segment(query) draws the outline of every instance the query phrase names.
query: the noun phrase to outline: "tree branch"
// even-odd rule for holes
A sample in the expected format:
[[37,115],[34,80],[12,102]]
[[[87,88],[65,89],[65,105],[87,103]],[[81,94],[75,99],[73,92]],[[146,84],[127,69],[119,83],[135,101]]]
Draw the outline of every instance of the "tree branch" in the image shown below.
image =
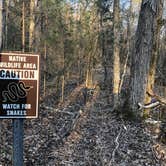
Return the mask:
[[152,108],[156,107],[160,105],[160,102],[156,101],[155,103],[151,103],[147,105],[144,105],[140,103],[138,103],[139,109],[140,110],[145,109]]
[[156,94],[151,90],[146,93],[151,97],[155,98],[156,100],[162,104],[166,105],[166,98],[164,98]]

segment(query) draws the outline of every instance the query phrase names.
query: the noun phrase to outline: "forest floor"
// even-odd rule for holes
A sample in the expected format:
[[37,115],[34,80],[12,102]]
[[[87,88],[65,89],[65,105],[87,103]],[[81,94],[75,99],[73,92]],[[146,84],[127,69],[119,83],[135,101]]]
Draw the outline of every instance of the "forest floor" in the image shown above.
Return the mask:
[[[126,120],[115,114],[107,103],[107,97],[105,91],[97,89],[93,91],[89,90],[88,93],[88,97],[86,103],[83,94],[84,87],[82,85],[75,88],[69,96],[67,96],[64,103],[55,106],[54,99],[54,95],[47,96],[40,105],[39,119],[26,120],[24,124],[24,160],[25,166],[166,166],[166,146],[157,140],[155,135],[144,122],[137,122]],[[0,165],[5,166],[12,166],[12,124],[10,120],[2,120],[1,124]]]

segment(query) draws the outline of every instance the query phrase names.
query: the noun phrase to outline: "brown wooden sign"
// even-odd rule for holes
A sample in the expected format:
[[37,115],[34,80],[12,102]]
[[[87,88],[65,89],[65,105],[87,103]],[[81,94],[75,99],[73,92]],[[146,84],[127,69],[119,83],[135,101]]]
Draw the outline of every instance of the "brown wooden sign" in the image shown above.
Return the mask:
[[38,111],[39,91],[39,55],[30,54],[12,53],[0,53],[0,118],[37,118],[38,116]]

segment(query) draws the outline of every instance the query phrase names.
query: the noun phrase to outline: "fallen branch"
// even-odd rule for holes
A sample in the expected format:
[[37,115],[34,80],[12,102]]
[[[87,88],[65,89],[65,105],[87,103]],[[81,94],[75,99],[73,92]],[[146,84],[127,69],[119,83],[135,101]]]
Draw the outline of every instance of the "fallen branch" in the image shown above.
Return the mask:
[[44,106],[40,106],[40,108],[53,111],[57,112],[62,113],[68,114],[74,116],[76,114],[68,111],[67,111],[59,109],[53,108],[54,107]]
[[139,109],[139,110],[151,108],[154,108],[160,105],[160,102],[156,101],[157,102],[151,103],[144,105],[140,103],[138,103]]
[[152,125],[161,124],[161,121],[154,120],[150,118],[148,119],[146,119],[145,122]]
[[154,108],[160,105],[166,105],[166,99],[156,94],[151,90],[147,91],[147,94],[151,97],[155,99],[155,102],[153,102],[146,104],[138,103],[139,109],[140,110],[145,109]]
[[151,97],[155,98],[156,100],[162,104],[166,105],[166,99],[156,94],[151,90],[146,93]]

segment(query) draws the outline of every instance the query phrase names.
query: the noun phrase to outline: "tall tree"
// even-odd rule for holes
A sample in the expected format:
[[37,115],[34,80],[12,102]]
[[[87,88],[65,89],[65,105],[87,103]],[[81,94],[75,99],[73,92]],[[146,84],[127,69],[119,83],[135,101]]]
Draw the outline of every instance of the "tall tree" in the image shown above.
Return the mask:
[[22,50],[24,53],[25,49],[25,4],[24,0],[22,2]]
[[5,36],[4,39],[5,37],[4,42],[4,48],[7,49],[8,45],[8,24],[9,10],[9,0],[4,1],[6,2],[6,6],[5,9],[6,7],[5,11],[6,9],[5,18]]
[[35,21],[35,16],[34,12],[35,8],[35,1],[37,0],[30,0],[30,15],[29,30],[29,50],[32,51],[32,47],[34,43],[34,35]]
[[129,8],[127,12],[127,21],[126,19],[127,23],[127,40],[126,38],[127,42],[126,45],[127,49],[127,53],[123,69],[123,72],[120,80],[119,89],[119,95],[121,92],[123,83],[124,83],[125,76],[127,72],[127,68],[128,66],[129,60],[131,49],[131,35],[132,35],[131,31],[132,27],[131,29],[132,25],[132,6],[133,8],[132,0],[130,0],[130,4]]
[[[3,0],[0,0],[0,53],[2,50],[2,44],[3,38],[2,40],[3,32],[3,9],[2,11],[3,7]],[[2,128],[1,124],[0,123],[0,132]]]
[[100,43],[101,57],[102,65],[104,69],[104,73],[103,84],[106,91],[107,101],[108,105],[110,102],[110,93],[112,89],[112,72],[113,66],[112,62],[113,56],[112,57],[113,47],[113,25],[112,27],[113,19],[113,12],[110,10],[113,2],[112,1],[104,0],[98,0],[98,9],[100,16],[100,21],[99,23],[100,31],[99,35],[100,39]]
[[120,65],[119,48],[119,0],[114,0],[113,13],[113,32],[114,38],[113,43],[114,41],[113,48],[113,87],[114,103],[114,108],[116,108],[118,104],[119,100],[118,97],[119,99],[119,93],[120,77]]
[[[154,85],[155,79],[156,68],[157,60],[159,56],[159,50],[160,36],[160,32],[162,24],[163,5],[163,0],[159,0],[155,3],[157,3],[156,10],[156,14],[154,20],[154,31],[153,42],[152,55],[150,63],[150,67],[149,72],[147,86],[147,92],[148,92],[154,89]],[[151,98],[150,96],[146,95],[145,103],[146,103],[150,102]],[[149,113],[149,109],[145,110],[145,116],[148,116]]]
[[3,0],[0,0],[0,52],[2,49],[2,44],[3,38],[2,40],[3,36]]
[[146,92],[148,73],[149,75],[150,61],[152,56],[153,48],[153,43],[155,31],[155,21],[157,16],[157,12],[158,0],[152,0],[154,1],[148,0],[142,0],[141,9],[135,39],[135,43],[134,50],[132,56],[131,76],[130,87],[131,87],[130,92],[130,104],[132,112],[136,115],[140,115],[138,111],[138,103],[141,102],[143,103],[145,98]]

